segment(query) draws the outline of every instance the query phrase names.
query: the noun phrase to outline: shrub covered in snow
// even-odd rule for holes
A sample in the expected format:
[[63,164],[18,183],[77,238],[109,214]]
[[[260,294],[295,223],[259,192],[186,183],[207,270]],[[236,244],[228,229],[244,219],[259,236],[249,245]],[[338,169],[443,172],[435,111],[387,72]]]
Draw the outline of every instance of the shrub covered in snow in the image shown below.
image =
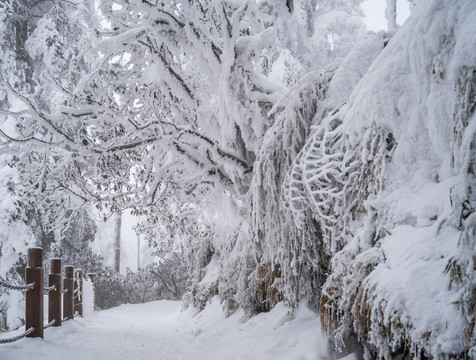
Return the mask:
[[95,306],[99,309],[106,309],[124,304],[132,304],[143,303],[163,299],[176,300],[181,299],[185,292],[188,279],[186,265],[182,258],[176,256],[157,263],[152,264],[135,272],[133,272],[128,269],[125,275],[119,274],[112,269],[108,267],[102,269],[96,273],[94,284]]

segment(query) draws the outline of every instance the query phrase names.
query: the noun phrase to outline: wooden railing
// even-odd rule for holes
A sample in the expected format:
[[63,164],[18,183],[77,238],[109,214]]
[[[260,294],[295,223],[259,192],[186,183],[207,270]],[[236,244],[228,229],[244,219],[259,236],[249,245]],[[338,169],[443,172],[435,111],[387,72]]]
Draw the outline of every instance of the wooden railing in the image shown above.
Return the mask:
[[[0,337],[0,344],[13,342],[25,337],[44,337],[44,329],[52,326],[56,327],[61,326],[63,321],[71,319],[76,315],[83,316],[83,279],[82,270],[73,268],[73,266],[64,266],[64,279],[61,273],[62,263],[61,259],[56,258],[50,259],[50,272],[48,276],[48,286],[44,287],[44,273],[42,260],[43,252],[42,248],[29,248],[27,256],[27,266],[25,272],[25,281],[26,285],[11,284],[0,279],[0,286],[6,287],[13,290],[26,291],[25,312],[25,333],[10,339]],[[44,293],[48,291],[48,324],[44,324]],[[88,274],[92,281],[92,275]]]

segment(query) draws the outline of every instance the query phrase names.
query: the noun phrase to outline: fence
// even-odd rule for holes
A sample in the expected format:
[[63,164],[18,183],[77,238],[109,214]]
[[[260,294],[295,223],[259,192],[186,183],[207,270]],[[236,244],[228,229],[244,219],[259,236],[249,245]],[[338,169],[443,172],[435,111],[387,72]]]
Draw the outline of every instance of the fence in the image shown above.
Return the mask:
[[[42,261],[43,252],[42,248],[29,248],[27,258],[27,266],[25,272],[25,285],[12,284],[0,279],[0,285],[12,290],[25,291],[25,327],[26,331],[22,334],[8,339],[0,338],[0,344],[10,343],[21,339],[25,337],[44,337],[44,329],[53,326],[61,326],[62,322],[66,320],[71,319],[76,315],[83,316],[82,298],[83,290],[83,282],[82,271],[71,266],[64,266],[64,279],[62,279],[61,270],[61,259],[54,258],[50,260],[50,272],[48,276],[48,287],[44,287],[44,273]],[[48,292],[48,323],[44,325],[44,293]]]

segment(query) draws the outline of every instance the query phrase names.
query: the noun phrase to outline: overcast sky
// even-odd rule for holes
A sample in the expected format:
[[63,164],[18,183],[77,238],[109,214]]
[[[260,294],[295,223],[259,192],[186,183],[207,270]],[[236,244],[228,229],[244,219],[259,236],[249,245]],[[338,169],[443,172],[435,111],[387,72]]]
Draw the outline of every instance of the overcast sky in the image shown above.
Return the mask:
[[[364,20],[369,30],[376,31],[382,30],[386,30],[387,26],[387,21],[385,17],[386,0],[366,0],[362,5],[363,10],[366,16]],[[409,4],[408,0],[397,0],[397,23],[402,24],[410,14]]]

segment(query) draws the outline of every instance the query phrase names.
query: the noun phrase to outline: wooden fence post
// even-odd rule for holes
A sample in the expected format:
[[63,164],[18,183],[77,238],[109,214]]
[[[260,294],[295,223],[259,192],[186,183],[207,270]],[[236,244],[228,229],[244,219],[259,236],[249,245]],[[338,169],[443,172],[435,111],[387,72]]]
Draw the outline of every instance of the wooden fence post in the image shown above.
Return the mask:
[[82,303],[83,289],[83,285],[82,270],[80,269],[75,269],[74,272],[75,276],[74,287],[74,313],[78,312],[79,316],[83,316],[83,307]]
[[73,284],[74,280],[73,279],[73,270],[74,272],[73,266],[64,266],[64,275],[63,286],[64,290],[63,297],[63,314],[64,320],[72,319],[74,315],[73,309],[74,311],[73,304],[74,291]]
[[33,327],[35,330],[26,337],[39,337],[43,338],[43,324],[44,320],[43,315],[43,303],[44,281],[44,275],[42,265],[42,248],[29,248],[27,256],[27,266],[25,270],[26,284],[35,283],[34,288],[27,291],[26,296],[25,328],[27,330]]
[[51,326],[61,326],[62,320],[61,297],[62,299],[62,285],[61,287],[62,279],[61,270],[62,268],[61,263],[61,259],[54,258],[50,260],[50,271],[48,281],[48,287],[56,286],[54,290],[49,291],[48,296],[48,322],[55,320],[54,324]]

